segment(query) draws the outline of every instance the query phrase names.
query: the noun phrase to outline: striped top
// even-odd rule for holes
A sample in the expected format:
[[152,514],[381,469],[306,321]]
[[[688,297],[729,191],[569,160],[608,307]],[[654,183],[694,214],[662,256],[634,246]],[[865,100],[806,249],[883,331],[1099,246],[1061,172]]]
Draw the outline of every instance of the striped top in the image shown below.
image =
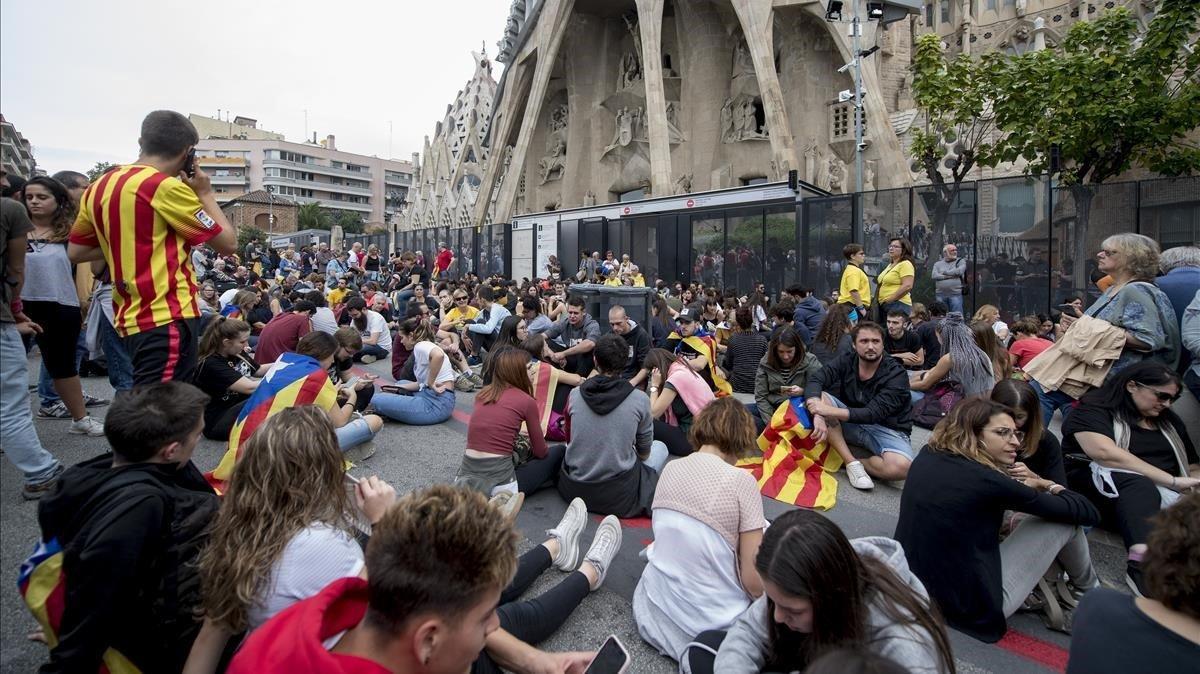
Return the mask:
[[129,336],[180,320],[200,317],[195,274],[190,255],[191,249],[217,235],[221,228],[205,210],[194,191],[182,181],[148,166],[128,165],[110,170],[86,190],[81,200],[79,214],[70,234],[70,243],[102,249],[113,278],[114,326],[121,335]]

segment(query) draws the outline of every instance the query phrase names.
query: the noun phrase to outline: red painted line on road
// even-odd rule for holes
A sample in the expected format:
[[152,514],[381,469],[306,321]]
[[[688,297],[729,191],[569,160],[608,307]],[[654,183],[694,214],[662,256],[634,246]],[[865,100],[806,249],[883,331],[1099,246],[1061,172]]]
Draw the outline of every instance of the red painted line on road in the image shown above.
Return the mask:
[[[633,518],[618,518],[623,528],[644,529],[648,529],[652,527],[651,519],[647,517],[637,517]],[[599,522],[603,520],[603,516],[597,515],[592,516],[594,521]]]
[[1057,645],[1015,630],[1009,629],[1003,638],[995,645],[1018,656],[1037,662],[1058,672],[1064,672],[1068,661],[1068,651]]
[[465,425],[469,425],[471,417],[468,413],[455,407],[455,409],[453,409],[451,414],[453,419],[457,420]]

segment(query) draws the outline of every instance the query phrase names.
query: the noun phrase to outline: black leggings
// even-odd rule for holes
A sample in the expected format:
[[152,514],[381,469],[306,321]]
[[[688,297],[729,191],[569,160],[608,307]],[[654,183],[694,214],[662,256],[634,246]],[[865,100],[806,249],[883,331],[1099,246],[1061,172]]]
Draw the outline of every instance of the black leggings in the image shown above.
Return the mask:
[[663,442],[666,446],[670,455],[675,456],[687,456],[695,451],[688,440],[687,435],[681,428],[656,419],[653,423],[654,440]]
[[1117,498],[1109,498],[1099,493],[1092,481],[1090,470],[1079,468],[1070,471],[1068,482],[1071,489],[1086,496],[1101,513],[1103,526],[1120,534],[1126,547],[1145,543],[1152,528],[1150,520],[1161,509],[1161,497],[1154,483],[1147,477],[1137,474],[1113,472],[1111,476],[1119,494]]
[[528,496],[544,487],[553,485],[559,472],[565,453],[565,444],[555,444],[548,447],[547,457],[540,459],[534,458],[517,467],[515,471],[519,491],[524,493]]
[[24,312],[31,320],[43,328],[42,332],[34,336],[41,352],[43,362],[52,379],[67,379],[78,375],[76,356],[76,349],[81,329],[81,312],[79,306],[69,306],[49,301],[26,301],[24,305]]
[[[585,575],[578,571],[570,573],[559,584],[532,600],[515,602],[545,570],[549,569],[552,561],[548,550],[543,545],[538,545],[520,557],[516,573],[511,583],[502,593],[497,611],[501,628],[530,645],[536,645],[548,638],[563,625],[578,605],[590,593],[590,585]],[[499,674],[503,671],[485,650],[473,664],[471,670],[472,674]]]
[[693,641],[704,645],[706,647],[691,646],[686,649],[684,656],[687,660],[692,674],[710,674],[714,672],[715,654],[725,638],[727,633],[723,631],[709,630],[697,635]]
[[223,441],[228,441],[232,428],[246,401],[242,401],[227,410],[210,424],[206,422],[203,432],[204,436],[209,439]]
[[361,413],[368,407],[375,393],[376,389],[374,385],[362,388],[356,392],[356,397],[355,410]]

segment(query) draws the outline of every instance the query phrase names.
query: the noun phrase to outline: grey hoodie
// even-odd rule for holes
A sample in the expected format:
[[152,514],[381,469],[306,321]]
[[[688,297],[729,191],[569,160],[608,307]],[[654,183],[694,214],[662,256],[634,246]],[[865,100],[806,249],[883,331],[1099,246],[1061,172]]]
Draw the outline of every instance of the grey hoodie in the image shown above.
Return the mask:
[[[867,642],[875,653],[890,658],[909,672],[938,674],[940,660],[931,636],[911,625],[901,625],[891,622],[879,605],[876,597],[869,606]],[[764,665],[769,644],[769,620],[767,596],[763,595],[750,606],[734,623],[720,647],[714,663],[714,672],[761,672]],[[903,549],[897,541],[884,537],[866,537],[852,540],[851,543],[859,555],[872,557],[884,562],[919,595],[928,601],[928,595],[922,583],[909,569]]]

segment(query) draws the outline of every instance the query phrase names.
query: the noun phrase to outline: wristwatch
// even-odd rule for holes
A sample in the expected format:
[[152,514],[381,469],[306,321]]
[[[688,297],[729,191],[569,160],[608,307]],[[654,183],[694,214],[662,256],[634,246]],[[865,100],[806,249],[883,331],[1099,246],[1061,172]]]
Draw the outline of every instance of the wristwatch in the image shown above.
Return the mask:
[[658,387],[654,386],[650,386],[648,389],[650,393],[655,393],[658,391]]

